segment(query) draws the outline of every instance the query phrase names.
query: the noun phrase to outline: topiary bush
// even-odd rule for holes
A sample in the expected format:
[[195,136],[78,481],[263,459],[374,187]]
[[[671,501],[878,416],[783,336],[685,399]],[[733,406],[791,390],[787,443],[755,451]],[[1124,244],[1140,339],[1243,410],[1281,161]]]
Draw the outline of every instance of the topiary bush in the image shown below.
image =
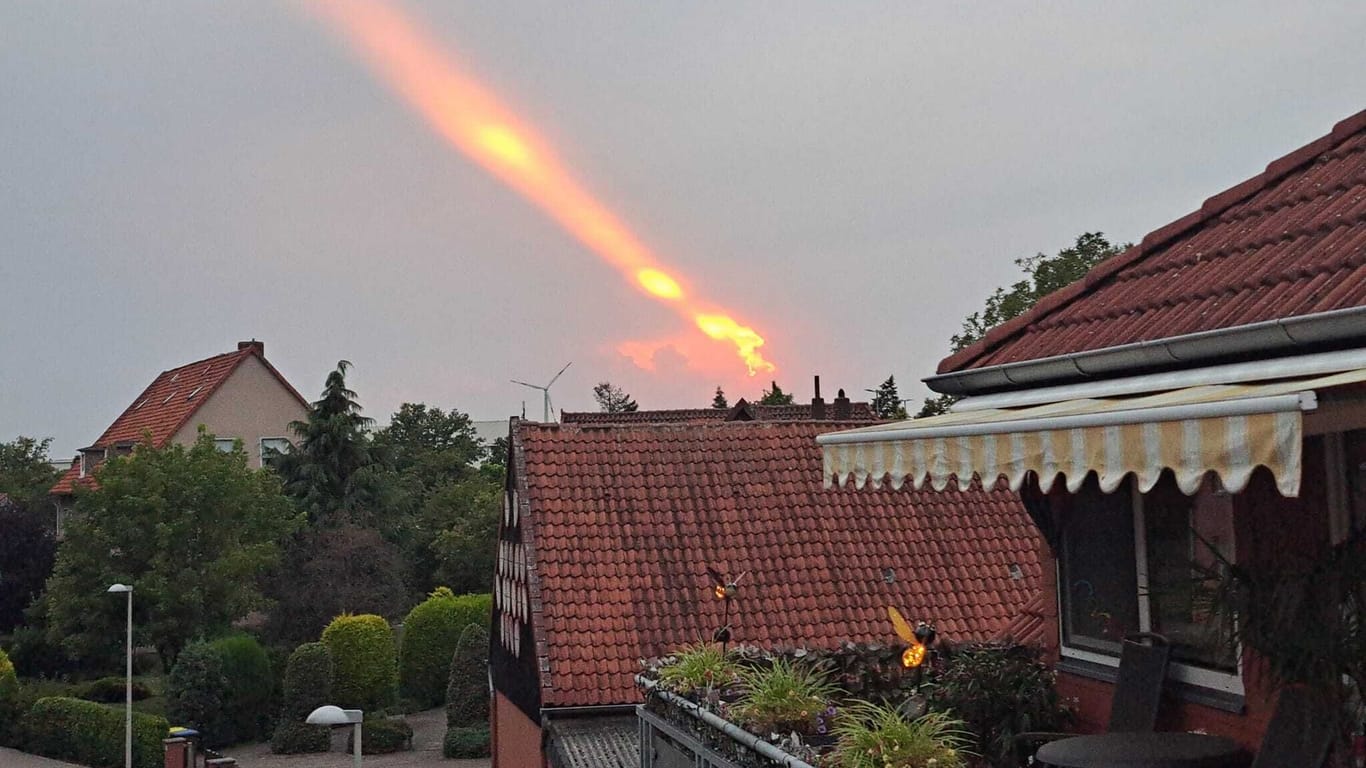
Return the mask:
[[18,742],[18,722],[23,713],[21,692],[14,666],[3,649],[0,649],[0,746],[11,746]]
[[[89,701],[104,703],[122,703],[126,701],[127,691],[127,682],[125,677],[111,677],[98,678],[85,685],[80,691],[79,698]],[[140,701],[151,696],[152,692],[148,685],[134,679],[132,683],[132,697],[134,701]]]
[[[26,750],[40,755],[96,768],[118,768],[124,765],[124,711],[97,703],[65,697],[46,697],[38,700],[22,721]],[[135,712],[133,716],[133,765],[137,768],[160,768],[164,760],[162,742],[168,731],[168,721],[163,717]]]
[[483,625],[471,624],[464,629],[458,640],[450,662],[448,686],[446,696],[447,724],[450,728],[488,723],[489,715],[488,670],[489,634]]
[[232,732],[223,735],[233,743],[261,740],[268,731],[270,713],[274,710],[273,699],[274,682],[269,659],[261,645],[249,635],[239,634],[214,640],[209,646],[219,655],[227,685],[223,693],[223,715]]
[[423,709],[441,705],[445,700],[450,661],[461,632],[470,624],[489,625],[491,613],[491,598],[488,594],[455,595],[448,587],[440,587],[430,594],[429,598],[412,609],[404,620],[400,659],[400,690],[402,695],[419,703]]
[[217,747],[231,743],[231,725],[225,717],[224,698],[228,685],[220,654],[209,643],[195,642],[185,647],[178,657],[166,681],[167,715],[179,725],[195,729],[200,732],[203,745]]
[[447,758],[474,758],[489,757],[491,753],[491,742],[489,729],[487,725],[454,727],[448,729],[443,740],[443,756]]
[[282,685],[282,704],[279,721],[271,740],[271,751],[277,754],[293,754],[327,751],[331,745],[327,727],[305,725],[303,721],[314,709],[327,703],[330,698],[334,671],[331,653],[326,645],[315,642],[299,645],[288,658]]
[[[376,718],[363,720],[362,729],[362,755],[387,754],[412,749],[413,728],[402,718]],[[354,750],[354,730],[348,737],[346,749],[348,753]]]
[[392,630],[383,618],[374,614],[360,615],[343,614],[332,621],[322,634],[322,641],[331,651],[334,668],[332,691],[333,703],[344,708],[356,708],[372,712],[385,709],[394,703],[398,680],[397,660]]

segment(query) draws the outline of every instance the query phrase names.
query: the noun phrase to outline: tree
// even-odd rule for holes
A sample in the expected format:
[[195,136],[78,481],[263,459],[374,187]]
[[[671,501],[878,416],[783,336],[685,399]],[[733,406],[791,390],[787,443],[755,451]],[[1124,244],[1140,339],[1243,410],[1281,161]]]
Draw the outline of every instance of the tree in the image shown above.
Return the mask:
[[50,529],[39,516],[16,502],[0,502],[0,598],[0,633],[7,634],[16,627],[24,623],[24,610],[42,591],[55,563],[56,542]]
[[226,453],[216,449],[213,436],[202,429],[192,446],[173,445],[158,449],[142,444],[131,455],[108,459],[97,472],[98,487],[77,489],[76,510],[47,586],[48,633],[77,657],[120,656],[125,617],[122,602],[109,599],[105,588],[116,582],[130,583],[136,587],[135,620],[141,643],[154,645],[167,667],[191,638],[225,633],[233,621],[268,604],[257,583],[280,558],[280,544],[299,526],[299,515],[281,492],[279,479],[270,471],[249,469],[242,449]]
[[447,585],[456,593],[487,592],[491,590],[495,566],[496,542],[503,492],[501,484],[485,481],[470,481],[443,489],[431,497],[424,509],[424,515],[438,531],[430,546],[433,567],[431,571],[434,583]]
[[611,413],[634,412],[638,410],[638,405],[629,395],[620,388],[604,380],[593,388],[594,397],[598,404],[601,412]]
[[871,408],[880,419],[905,419],[907,415],[906,411],[899,396],[898,389],[892,375],[877,388],[871,403]]
[[469,416],[454,409],[448,412],[419,403],[404,403],[392,417],[389,425],[377,432],[374,437],[374,446],[393,470],[415,476],[427,489],[468,476],[475,464],[486,455],[486,449],[481,444]]
[[280,457],[277,466],[288,493],[301,502],[312,521],[334,517],[341,513],[354,513],[374,500],[373,476],[363,471],[375,464],[371,443],[366,431],[372,420],[362,415],[356,392],[347,388],[345,378],[351,363],[342,359],[327,377],[321,397],[313,403],[305,420],[292,422],[290,426],[300,441],[294,451]]
[[791,394],[783,392],[780,387],[775,381],[771,381],[771,388],[764,390],[758,402],[759,405],[772,406],[790,405],[794,404],[794,399]]
[[9,443],[0,442],[0,494],[6,494],[16,503],[37,513],[47,498],[49,490],[61,474],[49,464],[48,452],[51,438],[39,440],[28,437],[20,436]]
[[712,402],[711,407],[715,409],[720,409],[724,410],[729,408],[728,402],[721,386],[719,384],[716,388],[715,395]]
[[[959,352],[983,338],[991,329],[1028,311],[1042,298],[1080,279],[1095,265],[1127,249],[1130,245],[1114,245],[1107,240],[1102,232],[1085,232],[1077,237],[1073,245],[1051,257],[1039,252],[1035,256],[1016,259],[1015,263],[1026,276],[1006,289],[998,287],[987,299],[983,309],[970,315],[964,320],[961,331],[950,339],[950,352]],[[926,399],[917,418],[945,413],[957,398],[948,394]]]

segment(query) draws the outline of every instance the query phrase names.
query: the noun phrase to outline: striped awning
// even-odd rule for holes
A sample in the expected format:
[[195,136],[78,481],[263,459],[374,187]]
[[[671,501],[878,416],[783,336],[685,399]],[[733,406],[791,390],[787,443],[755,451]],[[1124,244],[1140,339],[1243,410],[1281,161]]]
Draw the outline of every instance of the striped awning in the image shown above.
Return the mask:
[[1194,494],[1209,471],[1217,474],[1227,491],[1242,491],[1256,466],[1268,468],[1283,496],[1299,495],[1304,413],[1317,407],[1316,390],[1366,381],[1366,370],[1354,370],[1320,377],[1268,383],[1199,386],[1134,397],[1068,400],[1022,408],[970,410],[822,435],[816,439],[822,447],[825,484],[902,488],[905,484],[942,490],[958,478],[978,476],[987,484],[1003,476],[1016,491],[1033,472],[1046,493],[1061,479],[1075,493],[1093,471],[1103,491],[1113,491],[1132,473],[1142,493],[1151,489],[1164,470],[1172,470],[1183,493]]

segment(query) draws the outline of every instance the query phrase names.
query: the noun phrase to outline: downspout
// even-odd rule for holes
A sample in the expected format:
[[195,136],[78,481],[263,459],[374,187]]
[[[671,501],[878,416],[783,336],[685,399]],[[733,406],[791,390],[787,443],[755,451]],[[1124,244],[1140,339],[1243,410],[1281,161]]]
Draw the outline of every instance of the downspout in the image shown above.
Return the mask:
[[782,751],[755,735],[742,729],[726,720],[690,701],[665,690],[657,689],[657,682],[637,675],[634,680],[649,693],[658,696],[664,701],[683,710],[693,717],[720,731],[735,741],[768,759],[787,768],[816,768],[810,764]]

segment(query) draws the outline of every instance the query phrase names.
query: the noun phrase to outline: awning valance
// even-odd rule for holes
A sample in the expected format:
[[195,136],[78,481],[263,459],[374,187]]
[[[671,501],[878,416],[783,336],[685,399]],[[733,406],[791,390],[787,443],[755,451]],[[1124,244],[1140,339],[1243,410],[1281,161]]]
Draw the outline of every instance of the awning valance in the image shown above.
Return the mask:
[[1033,471],[1046,493],[1061,476],[1071,492],[1079,489],[1089,473],[1095,472],[1102,490],[1114,491],[1127,475],[1134,474],[1141,492],[1150,490],[1164,470],[1172,470],[1183,493],[1196,493],[1206,473],[1216,472],[1226,490],[1242,491],[1256,466],[1267,467],[1284,496],[1299,495],[1303,413],[1316,408],[1315,390],[1366,381],[1366,369],[1319,377],[1270,383],[1198,386],[1136,397],[1067,400],[1024,408],[971,410],[823,435],[817,438],[823,449],[825,486],[846,484],[901,487],[907,483],[943,490],[954,478],[980,476],[988,484],[1003,476],[1016,491]]

